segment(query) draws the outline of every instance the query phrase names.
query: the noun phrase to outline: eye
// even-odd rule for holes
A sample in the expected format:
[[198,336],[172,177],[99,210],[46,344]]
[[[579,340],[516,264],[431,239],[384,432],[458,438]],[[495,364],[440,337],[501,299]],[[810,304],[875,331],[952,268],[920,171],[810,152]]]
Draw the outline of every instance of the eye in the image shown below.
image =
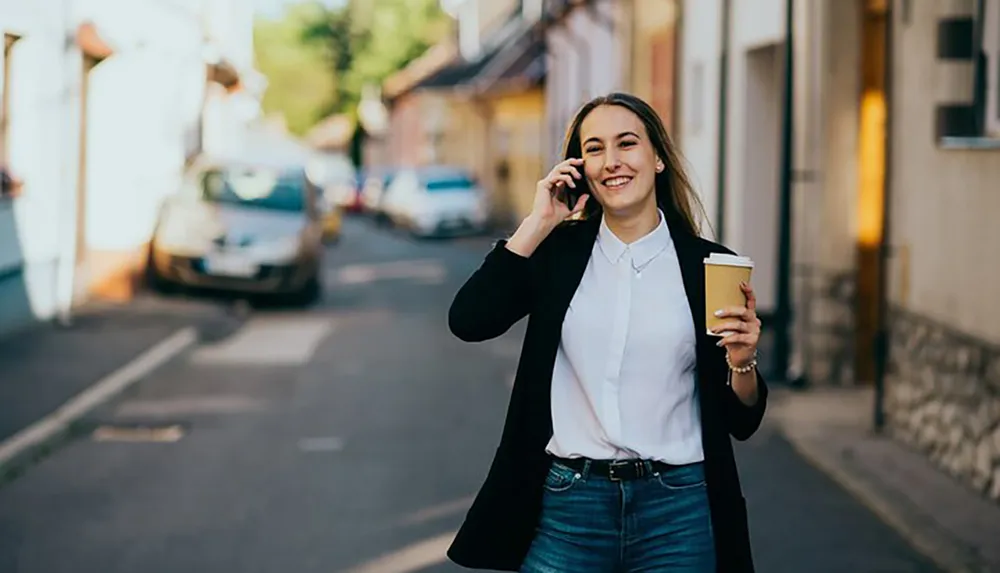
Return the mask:
[[626,140],[621,142],[621,146],[624,147],[629,147],[633,146],[637,144],[637,142],[633,140]]
[[585,150],[586,153],[596,153],[600,151],[600,147],[598,146],[588,146]]

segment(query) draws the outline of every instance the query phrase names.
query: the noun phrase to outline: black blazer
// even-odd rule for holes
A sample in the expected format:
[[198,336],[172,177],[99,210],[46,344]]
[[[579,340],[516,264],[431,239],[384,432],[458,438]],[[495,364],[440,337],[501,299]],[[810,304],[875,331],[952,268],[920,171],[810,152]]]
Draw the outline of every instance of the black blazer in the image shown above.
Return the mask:
[[[587,266],[600,223],[599,217],[558,227],[528,259],[506,250],[504,240],[497,243],[482,264],[459,290],[449,311],[449,328],[458,338],[472,343],[498,337],[525,316],[529,318],[501,440],[486,479],[447,555],[458,565],[476,569],[518,570],[533,540],[540,513],[544,479],[550,464],[545,448],[552,435],[550,387],[564,315]],[[712,252],[733,253],[724,247],[682,231],[668,220],[697,334],[696,353],[706,477],[719,573],[753,573],[753,567],[745,506],[730,437],[745,441],[757,430],[763,418],[768,391],[758,374],[759,400],[752,408],[743,404],[729,386],[725,353],[706,332],[703,259]]]

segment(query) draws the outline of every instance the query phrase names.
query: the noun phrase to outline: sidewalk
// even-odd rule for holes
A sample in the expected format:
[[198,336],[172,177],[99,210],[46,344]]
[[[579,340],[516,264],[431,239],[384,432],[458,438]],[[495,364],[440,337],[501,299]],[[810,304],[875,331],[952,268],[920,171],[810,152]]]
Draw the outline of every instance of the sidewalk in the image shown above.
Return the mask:
[[806,459],[825,472],[903,536],[908,542],[948,572],[976,573],[1000,571],[1000,507],[944,473],[922,455],[890,437],[874,435],[871,430],[874,392],[869,388],[848,389],[830,388],[796,392],[788,390],[776,390],[768,416],[779,423],[790,442]]
[[[45,443],[58,438],[52,428],[39,429],[46,417],[56,425],[65,425],[112,392],[119,391],[200,338],[221,336],[235,327],[238,320],[221,305],[181,299],[166,300],[143,295],[128,304],[91,304],[77,311],[72,326],[64,327],[43,323],[0,338],[0,468],[0,472]],[[24,448],[25,430],[33,426],[35,435],[28,442],[37,442],[30,448]],[[75,399],[76,403],[66,408],[67,403]]]

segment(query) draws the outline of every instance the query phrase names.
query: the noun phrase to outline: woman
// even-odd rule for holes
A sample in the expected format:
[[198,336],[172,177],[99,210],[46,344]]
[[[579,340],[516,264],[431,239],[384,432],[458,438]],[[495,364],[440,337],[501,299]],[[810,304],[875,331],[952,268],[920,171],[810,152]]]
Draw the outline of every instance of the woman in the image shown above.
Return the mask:
[[730,437],[745,441],[758,429],[764,413],[768,389],[754,367],[760,328],[752,287],[743,285],[747,306],[717,310],[727,319],[715,337],[706,334],[703,259],[713,252],[732,253],[723,247],[700,238],[692,207],[698,203],[661,121],[649,105],[632,95],[615,93],[586,103],[570,125],[564,147],[565,158],[538,184],[532,212],[508,240],[499,242],[456,295],[449,314],[449,327],[458,338],[472,342],[496,338],[525,316],[529,319],[501,442],[486,481],[448,553],[452,560],[467,567],[539,573],[608,573],[613,572],[738,573],[753,572],[746,513]]

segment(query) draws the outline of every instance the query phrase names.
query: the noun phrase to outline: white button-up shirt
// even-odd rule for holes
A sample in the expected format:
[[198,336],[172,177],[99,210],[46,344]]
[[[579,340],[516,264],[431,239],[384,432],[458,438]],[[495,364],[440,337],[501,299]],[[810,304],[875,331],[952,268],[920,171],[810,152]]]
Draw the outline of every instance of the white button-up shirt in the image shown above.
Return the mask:
[[704,460],[695,377],[696,345],[695,329],[673,242],[661,211],[659,225],[654,231],[629,245],[620,241],[603,221],[584,275],[570,304],[562,326],[562,336],[555,363],[551,388],[553,436],[546,450],[555,456],[600,459],[645,458],[680,465]]

